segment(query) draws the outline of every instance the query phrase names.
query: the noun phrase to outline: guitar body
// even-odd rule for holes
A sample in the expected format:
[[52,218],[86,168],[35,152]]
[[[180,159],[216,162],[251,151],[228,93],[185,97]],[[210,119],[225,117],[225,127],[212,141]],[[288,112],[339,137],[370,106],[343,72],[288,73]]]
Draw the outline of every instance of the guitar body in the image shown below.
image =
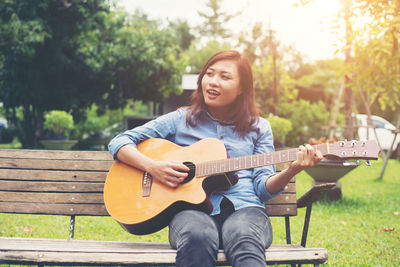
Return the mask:
[[[106,208],[110,215],[122,225],[128,232],[139,235],[152,233],[161,229],[168,225],[173,216],[180,211],[186,209],[198,209],[208,212],[212,212],[212,206],[207,197],[214,191],[228,188],[236,182],[224,175],[207,177],[195,177],[186,183],[182,184],[176,188],[172,188],[162,184],[153,178],[150,189],[149,194],[144,196],[143,184],[145,173],[140,170],[116,161],[113,164],[109,172],[105,183],[104,192],[104,200]],[[226,147],[218,139],[207,138],[186,147],[181,147],[173,143],[163,139],[149,139],[139,144],[137,148],[142,153],[155,160],[173,160],[183,162],[190,162],[196,164],[212,160],[227,159]]]

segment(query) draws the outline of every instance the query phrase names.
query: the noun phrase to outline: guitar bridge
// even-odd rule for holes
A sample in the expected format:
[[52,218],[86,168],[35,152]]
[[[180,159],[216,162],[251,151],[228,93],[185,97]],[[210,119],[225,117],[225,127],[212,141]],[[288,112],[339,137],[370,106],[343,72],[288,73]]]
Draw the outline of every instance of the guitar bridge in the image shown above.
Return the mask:
[[153,178],[148,172],[144,172],[143,174],[142,181],[142,196],[145,197],[149,197],[150,195],[152,183]]

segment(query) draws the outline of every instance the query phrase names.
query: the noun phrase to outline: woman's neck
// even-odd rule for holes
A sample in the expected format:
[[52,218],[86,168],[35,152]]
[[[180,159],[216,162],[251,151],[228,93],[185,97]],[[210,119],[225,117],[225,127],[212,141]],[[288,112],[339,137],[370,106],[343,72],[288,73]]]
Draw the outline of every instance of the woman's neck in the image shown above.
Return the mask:
[[222,122],[232,122],[234,119],[234,113],[232,112],[233,110],[229,107],[222,107],[224,108],[218,107],[219,108],[208,107],[207,110],[208,112],[213,118],[218,120]]

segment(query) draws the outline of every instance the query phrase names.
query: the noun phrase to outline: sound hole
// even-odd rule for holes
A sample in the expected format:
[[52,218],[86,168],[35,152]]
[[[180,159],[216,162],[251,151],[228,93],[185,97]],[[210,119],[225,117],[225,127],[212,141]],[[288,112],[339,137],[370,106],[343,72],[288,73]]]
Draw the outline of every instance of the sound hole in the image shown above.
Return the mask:
[[190,169],[188,173],[188,176],[184,179],[185,180],[180,183],[183,184],[184,184],[190,181],[194,178],[195,174],[195,164],[191,162],[184,162],[182,163]]

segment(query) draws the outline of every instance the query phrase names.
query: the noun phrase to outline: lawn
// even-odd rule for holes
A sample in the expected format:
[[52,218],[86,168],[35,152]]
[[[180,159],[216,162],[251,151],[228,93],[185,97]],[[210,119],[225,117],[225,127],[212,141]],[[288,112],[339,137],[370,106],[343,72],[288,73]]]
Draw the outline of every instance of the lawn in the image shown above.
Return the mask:
[[[341,179],[343,196],[342,200],[334,202],[324,201],[316,203],[313,208],[307,247],[326,247],[329,252],[329,259],[325,266],[347,266],[351,265],[372,266],[400,266],[400,160],[390,160],[383,180],[377,180],[382,166],[382,160],[377,160],[370,168],[363,164]],[[0,236],[55,238],[68,238],[69,218],[60,216],[22,215],[0,214]],[[127,233],[112,219],[108,217],[77,217],[75,239],[122,240],[168,242],[168,230],[166,229],[154,234],[145,236],[134,236]],[[293,243],[300,243],[305,209],[299,209],[299,215],[291,220]],[[274,244],[285,243],[284,219],[280,218],[272,218],[274,230]],[[312,179],[303,171],[297,177],[298,198],[312,186]]]

